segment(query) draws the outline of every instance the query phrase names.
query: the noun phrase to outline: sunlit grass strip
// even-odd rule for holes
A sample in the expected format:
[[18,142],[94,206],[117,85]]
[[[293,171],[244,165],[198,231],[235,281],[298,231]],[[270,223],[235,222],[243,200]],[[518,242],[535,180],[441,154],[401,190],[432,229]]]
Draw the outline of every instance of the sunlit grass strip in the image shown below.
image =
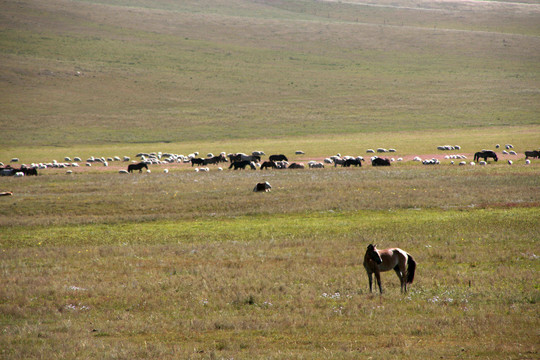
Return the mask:
[[158,244],[227,242],[231,241],[248,242],[255,241],[318,240],[330,237],[353,239],[367,243],[372,242],[391,243],[407,234],[407,241],[415,242],[430,236],[430,231],[445,232],[451,238],[459,240],[460,233],[475,234],[482,240],[486,226],[499,226],[506,231],[498,235],[502,240],[511,240],[513,234],[539,230],[540,208],[491,209],[447,211],[431,210],[361,211],[336,212],[329,211],[295,214],[261,215],[230,217],[214,217],[203,219],[89,225],[33,227],[24,226],[4,228],[0,236],[1,248],[18,248],[51,246],[55,247],[119,245],[154,245]]

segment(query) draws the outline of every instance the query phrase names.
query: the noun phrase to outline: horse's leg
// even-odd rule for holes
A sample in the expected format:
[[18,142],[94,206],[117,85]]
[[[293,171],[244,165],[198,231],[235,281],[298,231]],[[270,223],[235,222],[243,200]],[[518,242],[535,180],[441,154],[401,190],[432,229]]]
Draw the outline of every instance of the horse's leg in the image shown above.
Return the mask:
[[372,292],[372,288],[373,276],[372,276],[373,274],[369,272],[366,274],[368,275],[369,283],[369,288],[371,294]]
[[381,272],[377,271],[375,273],[376,280],[381,294],[383,293],[381,284],[380,273]]
[[398,265],[397,264],[394,268],[394,270],[396,273],[400,281],[401,288],[401,292],[403,292],[404,290],[404,285],[405,287],[405,292],[406,292],[406,288],[405,273],[400,270],[400,266]]

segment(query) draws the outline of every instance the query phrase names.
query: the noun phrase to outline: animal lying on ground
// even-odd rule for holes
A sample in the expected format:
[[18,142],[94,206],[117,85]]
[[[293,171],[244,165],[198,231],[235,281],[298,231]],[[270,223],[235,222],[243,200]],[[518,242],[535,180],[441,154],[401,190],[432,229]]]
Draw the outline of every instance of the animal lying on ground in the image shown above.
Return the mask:
[[270,191],[272,187],[271,186],[268,182],[263,182],[265,183],[257,183],[254,189],[252,190],[255,192],[268,192]]

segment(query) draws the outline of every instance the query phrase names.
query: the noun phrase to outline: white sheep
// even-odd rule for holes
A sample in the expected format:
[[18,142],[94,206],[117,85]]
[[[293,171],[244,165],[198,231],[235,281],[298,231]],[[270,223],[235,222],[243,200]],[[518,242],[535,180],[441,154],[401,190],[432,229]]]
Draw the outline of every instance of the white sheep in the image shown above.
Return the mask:
[[128,171],[123,169],[124,170],[119,170],[119,173],[122,174],[129,174],[129,172]]
[[166,175],[169,171],[168,169],[164,169],[163,171]]
[[462,161],[458,164],[461,166],[463,166],[467,164],[465,161]]
[[371,149],[367,149],[366,152],[367,153],[375,153],[375,150]]
[[301,155],[305,154],[305,152],[301,150],[298,150],[296,151],[295,152],[296,155]]
[[513,164],[513,161],[512,160],[508,160],[508,164],[511,165]]
[[526,159],[525,162],[526,165],[528,165],[532,162],[528,159]]
[[512,150],[508,152],[510,153],[508,154],[512,155],[516,155],[518,154],[514,151]]
[[485,161],[480,161],[479,164],[480,165],[485,166],[483,165],[487,165],[487,162]]

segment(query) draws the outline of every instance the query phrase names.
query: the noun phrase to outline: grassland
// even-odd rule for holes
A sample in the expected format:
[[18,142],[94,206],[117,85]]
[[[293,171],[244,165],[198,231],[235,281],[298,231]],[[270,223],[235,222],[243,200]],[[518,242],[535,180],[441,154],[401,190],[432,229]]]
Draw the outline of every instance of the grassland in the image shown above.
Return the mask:
[[[336,154],[365,155],[366,148],[395,148],[406,160],[385,168],[333,168],[293,171],[216,171],[195,173],[188,164],[151,165],[151,173],[119,175],[126,163],[76,168],[42,170],[39,177],[0,178],[0,191],[13,190],[14,196],[0,197],[0,359],[322,359],[458,359],[535,359],[539,358],[540,159],[525,166],[523,152],[540,147],[540,6],[534,1],[472,1],[464,2],[413,0],[319,1],[213,0],[7,1],[0,3],[0,162],[17,156],[22,163],[62,161],[65,156],[132,156],[139,152],[205,153],[262,151],[288,154],[293,162],[321,158]],[[362,258],[368,243],[406,249],[420,264],[409,294],[400,294],[396,275],[383,273],[384,295],[369,294]],[[484,166],[452,166],[435,146],[460,144],[465,156],[496,144],[513,144],[518,154]],[[416,155],[443,159],[440,166],[424,166],[407,160]],[[258,181],[270,181],[273,192],[261,194],[250,191]]]
[[538,5],[513,5],[502,10],[487,4],[478,7],[448,9],[441,2],[439,11],[361,6],[346,3],[301,1],[250,1],[144,2],[57,1],[3,2],[0,41],[2,66],[0,80],[0,125],[9,132],[2,142],[6,145],[61,145],[192,141],[273,138],[292,136],[465,128],[538,124],[540,30]]

